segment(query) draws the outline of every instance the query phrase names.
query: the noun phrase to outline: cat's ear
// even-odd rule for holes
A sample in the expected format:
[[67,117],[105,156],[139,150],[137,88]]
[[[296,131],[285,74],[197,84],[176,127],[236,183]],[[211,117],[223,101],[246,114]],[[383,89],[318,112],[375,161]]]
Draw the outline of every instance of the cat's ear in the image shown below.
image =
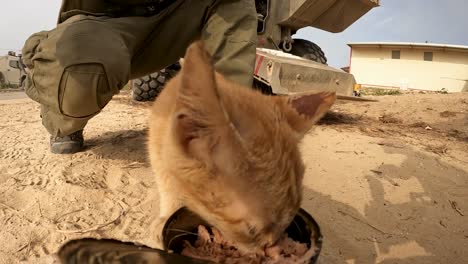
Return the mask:
[[305,93],[286,96],[282,96],[278,98],[288,123],[292,129],[298,133],[301,137],[309,131],[315,123],[321,119],[331,107],[336,100],[336,96],[335,92],[321,92],[317,93]]
[[214,68],[210,56],[205,50],[202,42],[199,41],[194,43],[188,48],[184,58],[183,66],[178,76],[178,90],[175,107],[174,128],[176,139],[187,153],[193,156],[207,155],[203,154],[212,143],[213,139],[213,131],[222,124],[227,124],[227,118],[224,110],[222,106],[216,85]]

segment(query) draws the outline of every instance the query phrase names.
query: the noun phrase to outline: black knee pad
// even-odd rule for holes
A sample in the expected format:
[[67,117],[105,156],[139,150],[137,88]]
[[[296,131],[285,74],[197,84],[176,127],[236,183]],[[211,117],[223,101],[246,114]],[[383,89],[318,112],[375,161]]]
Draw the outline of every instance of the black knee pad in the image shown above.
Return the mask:
[[93,115],[99,112],[111,99],[115,91],[109,87],[108,78],[103,65],[99,64],[81,64],[67,67],[64,71],[59,86],[59,108],[62,114],[70,117],[81,118]]
[[31,98],[46,106],[52,111],[73,118],[86,118],[98,113],[128,81],[130,74],[130,63],[131,59],[129,52],[118,31],[106,25],[105,21],[89,16],[76,16],[61,24],[54,30],[41,32],[30,37],[23,49],[26,64],[30,70],[29,79],[26,89]]

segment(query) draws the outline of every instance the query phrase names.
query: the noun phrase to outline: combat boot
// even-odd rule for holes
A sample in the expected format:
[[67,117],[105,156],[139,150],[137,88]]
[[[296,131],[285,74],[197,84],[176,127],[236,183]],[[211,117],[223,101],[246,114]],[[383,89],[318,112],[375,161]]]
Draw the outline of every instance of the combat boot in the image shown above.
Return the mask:
[[50,137],[50,144],[51,152],[55,154],[72,154],[80,151],[83,149],[84,145],[83,130],[79,130],[79,131],[73,133],[69,135],[63,137],[53,136]]

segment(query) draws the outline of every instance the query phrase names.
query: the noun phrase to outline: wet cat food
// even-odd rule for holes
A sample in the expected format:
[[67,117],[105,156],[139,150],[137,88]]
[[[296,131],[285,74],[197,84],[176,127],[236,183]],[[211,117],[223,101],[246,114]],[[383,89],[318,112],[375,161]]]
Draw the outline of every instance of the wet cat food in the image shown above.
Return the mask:
[[198,228],[198,238],[193,245],[186,240],[182,254],[189,257],[225,264],[284,264],[295,263],[303,257],[308,250],[307,244],[297,242],[286,236],[279,240],[276,245],[265,249],[264,251],[259,254],[251,253],[243,254],[230,242],[224,239],[220,232],[216,229],[212,227],[211,234],[205,226],[200,225]]

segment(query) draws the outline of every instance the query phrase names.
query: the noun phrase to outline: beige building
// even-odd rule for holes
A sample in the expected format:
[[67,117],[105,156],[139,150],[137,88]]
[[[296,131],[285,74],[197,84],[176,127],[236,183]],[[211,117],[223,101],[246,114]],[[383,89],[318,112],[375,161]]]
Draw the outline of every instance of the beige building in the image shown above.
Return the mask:
[[411,89],[435,91],[439,91],[444,88],[450,92],[468,91],[468,46],[434,44],[426,43],[348,43],[351,48],[350,63],[350,72],[355,76],[357,83],[365,87],[390,87],[404,89]]

